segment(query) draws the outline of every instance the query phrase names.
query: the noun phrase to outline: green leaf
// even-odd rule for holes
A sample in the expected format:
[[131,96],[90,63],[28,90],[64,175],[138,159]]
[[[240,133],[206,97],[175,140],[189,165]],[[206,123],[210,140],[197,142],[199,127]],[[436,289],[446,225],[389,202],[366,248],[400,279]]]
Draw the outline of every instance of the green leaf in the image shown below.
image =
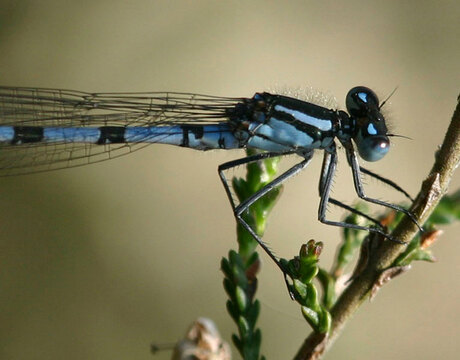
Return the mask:
[[[337,253],[336,260],[332,274],[336,278],[344,272],[346,267],[355,257],[368,233],[367,231],[358,230],[349,228],[343,228],[343,241]],[[358,214],[352,213],[343,220],[345,222],[362,226],[369,226],[369,222],[364,218]],[[364,213],[368,213],[368,206],[364,203],[358,203],[354,208]]]
[[440,202],[426,223],[432,225],[439,224],[449,224],[454,222],[460,220],[460,189],[452,195],[446,195],[442,198]]
[[223,273],[227,276],[231,276],[232,272],[230,263],[227,259],[223,257],[221,260],[221,269]]
[[327,310],[323,308],[321,311],[319,319],[318,328],[318,332],[323,334],[328,332],[331,328],[332,323],[332,319],[331,314]]
[[293,282],[293,286],[294,288],[297,292],[301,299],[305,299],[307,296],[307,285],[305,284],[301,281],[297,279],[294,279]]
[[237,286],[235,290],[235,297],[238,308],[240,312],[244,312],[246,309],[248,305],[248,300],[245,291],[239,286]]
[[319,323],[319,317],[316,311],[306,306],[302,306],[301,309],[302,313],[309,324],[315,329],[316,329]]
[[224,286],[224,288],[229,297],[232,297],[235,291],[235,287],[234,283],[229,280],[228,278],[224,278],[223,282]]
[[[241,355],[246,360],[258,360],[260,351],[261,333],[256,327],[256,323],[260,310],[260,303],[253,299],[257,284],[256,275],[259,269],[259,258],[256,252],[257,242],[243,226],[237,224],[238,253],[231,251],[227,261],[221,261],[221,268],[226,277],[224,281],[224,287],[230,299],[227,305],[230,314],[237,324],[240,336],[233,335],[232,339]],[[240,203],[244,201],[276,177],[278,158],[271,158],[247,165],[247,173],[245,178],[233,178],[231,182],[235,194]],[[261,237],[264,233],[266,228],[268,215],[273,208],[281,192],[281,188],[276,188],[254,203],[241,215],[246,223]],[[247,149],[248,156],[257,153]]]
[[333,305],[336,299],[335,287],[336,283],[335,278],[325,270],[320,267],[318,273],[317,278],[322,286],[323,293],[323,297],[322,302],[326,309],[330,309]]
[[235,346],[239,351],[241,354],[244,348],[243,345],[243,342],[234,334],[232,334],[232,340]]
[[251,330],[247,321],[244,317],[240,316],[238,319],[238,327],[240,331],[241,338],[244,339],[251,333]]
[[227,300],[226,304],[227,312],[231,315],[232,319],[237,323],[240,315],[237,307],[231,300]]
[[246,315],[246,317],[249,323],[253,326],[255,326],[257,320],[260,313],[260,303],[257,299],[247,310]]
[[317,311],[317,312],[321,310],[321,306],[319,304],[318,297],[318,293],[315,286],[313,284],[309,283],[310,284],[307,284],[306,304],[310,307],[315,311]]

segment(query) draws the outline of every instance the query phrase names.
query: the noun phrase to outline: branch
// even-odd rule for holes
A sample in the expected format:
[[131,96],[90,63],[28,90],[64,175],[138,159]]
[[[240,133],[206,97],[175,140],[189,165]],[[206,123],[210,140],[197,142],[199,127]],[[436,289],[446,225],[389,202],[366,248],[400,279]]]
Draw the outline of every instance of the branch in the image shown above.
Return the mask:
[[[347,287],[331,310],[332,320],[331,330],[327,337],[323,337],[313,332],[304,342],[295,357],[296,360],[313,359],[319,359],[341,333],[347,321],[369,295],[372,288],[382,272],[390,267],[404,249],[402,245],[386,240],[369,259],[366,267]],[[423,183],[420,191],[411,209],[417,220],[421,225],[425,222],[436,207],[443,195],[447,192],[449,184],[455,170],[460,163],[460,97],[459,95],[457,106],[446,134],[441,148],[436,155],[436,160],[427,178]],[[393,237],[408,243],[419,231],[406,215],[392,233]]]

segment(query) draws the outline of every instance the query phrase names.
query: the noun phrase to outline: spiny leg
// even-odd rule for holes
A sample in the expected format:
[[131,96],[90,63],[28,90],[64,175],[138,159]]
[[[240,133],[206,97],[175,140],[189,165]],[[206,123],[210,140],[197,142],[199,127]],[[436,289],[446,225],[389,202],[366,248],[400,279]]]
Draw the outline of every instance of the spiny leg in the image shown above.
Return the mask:
[[367,169],[361,166],[359,168],[361,172],[370,176],[386,184],[405,195],[407,198],[413,202],[414,200],[410,194],[397,184],[391,180],[386,178]]
[[233,199],[230,186],[224,174],[224,172],[228,170],[239,166],[266,159],[276,157],[292,154],[292,152],[284,153],[264,152],[266,153],[260,153],[242,158],[230,161],[219,165],[218,169],[218,173],[225,190],[228,198],[233,210],[235,210],[236,206]]
[[363,230],[379,234],[395,242],[402,243],[402,242],[392,237],[380,228],[375,228],[348,223],[340,221],[333,221],[326,219],[326,211],[329,200],[332,182],[337,166],[337,155],[335,145],[328,153],[326,150],[324,156],[330,158],[324,160],[323,164],[327,165],[323,167],[320,182],[320,202],[318,212],[318,220],[325,224],[359,230]]
[[[416,220],[414,215],[408,210],[398,205],[393,204],[380,200],[373,198],[368,197],[364,192],[364,188],[361,180],[360,173],[360,168],[357,156],[355,151],[351,143],[349,144],[344,144],[346,150],[347,158],[352,170],[353,179],[356,193],[362,200],[379,205],[401,212],[408,216],[411,220],[418,228],[422,232],[424,231],[420,224]],[[382,182],[392,185],[389,183],[394,183],[388,180],[388,182],[384,181]],[[385,179],[378,176],[379,181]],[[372,176],[377,174],[371,173],[371,177]]]
[[[329,197],[328,202],[332,204],[342,208],[350,212],[358,215],[365,218],[370,221],[376,224],[379,228],[383,229],[381,225],[380,221],[342,202],[333,198]],[[322,166],[320,179],[319,184],[319,191],[320,197],[324,188],[324,184],[326,180],[325,178],[327,174],[326,168],[327,168],[332,157],[324,155],[323,162]]]
[[292,299],[293,295],[289,290],[289,284],[285,270],[277,258],[250,225],[243,219],[243,215],[250,207],[253,204],[258,200],[288,179],[302,171],[309,163],[312,157],[313,153],[306,154],[304,160],[289,169],[267,184],[258,191],[242,202],[237,206],[235,206],[231,193],[229,184],[223,173],[223,171],[233,168],[233,167],[271,157],[286,155],[285,153],[283,154],[264,153],[240,159],[223,164],[218,169],[220,177],[225,188],[234,212],[235,217],[239,223],[243,226],[258,243],[267,254],[276,264],[280,268],[284,275],[285,281]]
[[328,202],[339,207],[344,209],[350,212],[360,216],[372,222],[377,226],[381,228],[382,228],[381,223],[380,221],[368,215],[361,211],[339,201],[333,198],[329,198]]
[[281,268],[284,274],[284,270],[276,256],[272,253],[268,247],[246,221],[242,217],[243,213],[248,210],[250,206],[269,192],[280,185],[285,181],[298,173],[307,166],[311,159],[312,154],[309,154],[309,156],[283,173],[245,200],[236,206],[231,195],[230,185],[222,172],[237,166],[253,162],[272,157],[280,156],[286,154],[272,153],[262,153],[256,155],[236,160],[222,164],[218,167],[219,174],[232,206],[234,214],[237,220],[252,236],[275,263]]

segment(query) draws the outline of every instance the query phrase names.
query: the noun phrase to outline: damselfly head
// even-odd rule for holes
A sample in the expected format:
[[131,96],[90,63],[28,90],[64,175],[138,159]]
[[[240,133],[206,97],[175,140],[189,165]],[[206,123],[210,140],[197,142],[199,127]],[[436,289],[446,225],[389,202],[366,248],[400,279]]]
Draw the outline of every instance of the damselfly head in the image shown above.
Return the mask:
[[377,161],[384,157],[388,151],[390,146],[390,142],[388,136],[388,130],[386,126],[385,119],[380,110],[378,97],[372,90],[366,87],[361,86],[351,89],[348,93],[346,99],[346,106],[349,113],[355,124],[355,129],[353,137],[357,147],[360,157],[367,161]]

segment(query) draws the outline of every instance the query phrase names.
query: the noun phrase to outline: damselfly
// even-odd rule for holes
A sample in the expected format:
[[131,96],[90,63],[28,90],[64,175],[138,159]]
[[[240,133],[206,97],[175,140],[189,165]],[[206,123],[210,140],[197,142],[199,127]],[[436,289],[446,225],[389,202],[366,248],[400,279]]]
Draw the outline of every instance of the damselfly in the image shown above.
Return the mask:
[[[92,93],[55,89],[0,87],[0,176],[19,175],[89,164],[120,156],[152,143],[175,145],[200,150],[253,148],[264,152],[220,165],[218,171],[237,221],[248,230],[270,257],[282,268],[277,258],[244,219],[243,215],[253,203],[291,177],[307,167],[315,150],[325,150],[319,185],[320,202],[317,219],[326,224],[375,232],[391,240],[398,241],[387,234],[378,221],[329,196],[337,162],[337,141],[344,147],[352,171],[356,193],[363,200],[405,213],[418,225],[413,215],[403,207],[365,196],[360,174],[364,173],[381,181],[410,197],[403,189],[393,182],[359,166],[355,146],[361,158],[367,161],[376,161],[384,157],[390,146],[389,135],[378,98],[372,90],[361,86],[350,90],[346,97],[347,112],[330,109],[294,98],[266,93],[257,93],[251,98],[232,98],[180,93]],[[290,155],[299,155],[302,160],[246,200],[237,205],[233,199],[230,186],[224,175],[225,171],[234,167],[272,157]],[[374,222],[375,228],[326,219],[326,207],[329,202],[347,210],[356,212]]]

